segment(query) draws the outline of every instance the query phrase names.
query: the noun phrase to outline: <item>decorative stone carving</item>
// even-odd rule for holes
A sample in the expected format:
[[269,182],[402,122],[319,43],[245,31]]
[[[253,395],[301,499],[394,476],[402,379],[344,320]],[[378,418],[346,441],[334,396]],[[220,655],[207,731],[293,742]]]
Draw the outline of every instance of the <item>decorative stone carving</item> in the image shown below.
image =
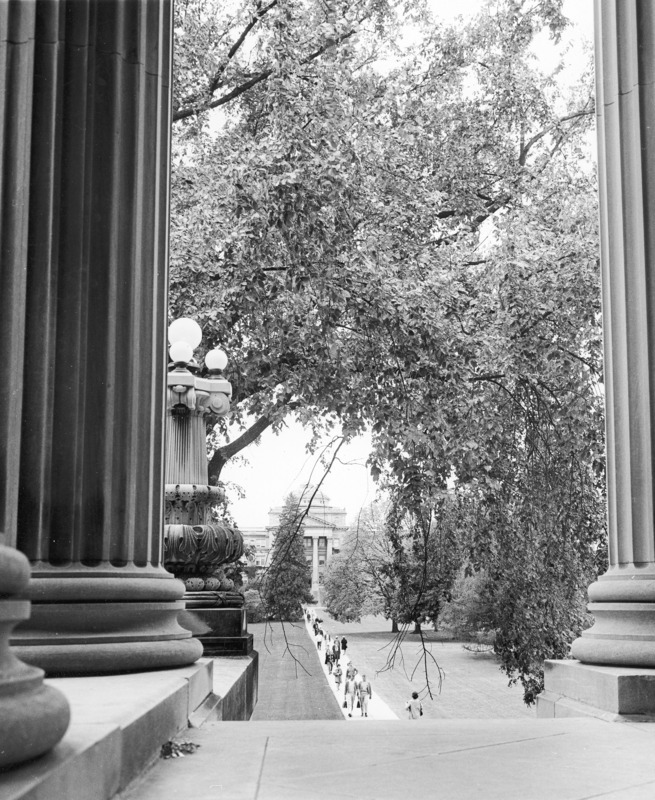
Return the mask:
[[205,524],[206,520],[211,518],[211,509],[223,501],[225,496],[224,490],[220,487],[206,485],[202,486],[193,484],[166,485],[165,508],[165,521],[170,524],[181,524],[196,525]]
[[166,526],[164,542],[165,554],[164,566],[178,577],[212,575],[220,565],[238,560],[243,553],[243,538],[237,530],[220,523],[199,525],[174,524]]

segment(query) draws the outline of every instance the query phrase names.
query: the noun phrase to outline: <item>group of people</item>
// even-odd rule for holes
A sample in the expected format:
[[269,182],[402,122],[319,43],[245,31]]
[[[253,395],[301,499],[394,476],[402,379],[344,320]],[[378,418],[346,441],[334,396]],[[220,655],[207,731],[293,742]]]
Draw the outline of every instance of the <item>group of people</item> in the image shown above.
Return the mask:
[[324,653],[324,659],[329,673],[334,677],[337,693],[340,693],[341,685],[344,680],[344,675],[341,663],[345,660],[346,666],[343,708],[348,710],[348,717],[352,717],[355,711],[359,710],[362,717],[368,717],[368,710],[369,702],[372,697],[372,687],[365,675],[361,675],[346,656],[348,644],[346,637],[332,637],[329,632],[322,627],[322,620],[315,615],[313,611],[307,611],[307,620],[313,628],[317,647],[319,653]]
[[[324,654],[324,659],[328,669],[328,673],[334,677],[337,693],[340,694],[342,682],[344,682],[344,693],[343,708],[347,709],[348,717],[352,717],[355,711],[359,710],[362,717],[368,717],[369,702],[372,697],[372,686],[364,674],[360,675],[346,655],[348,644],[346,637],[332,637],[328,631],[322,627],[323,620],[317,617],[312,609],[306,612],[307,622],[312,626],[318,651]],[[405,707],[410,719],[418,719],[423,716],[423,708],[417,692],[413,692],[410,700],[406,703]],[[342,665],[342,660],[346,663],[345,683]]]

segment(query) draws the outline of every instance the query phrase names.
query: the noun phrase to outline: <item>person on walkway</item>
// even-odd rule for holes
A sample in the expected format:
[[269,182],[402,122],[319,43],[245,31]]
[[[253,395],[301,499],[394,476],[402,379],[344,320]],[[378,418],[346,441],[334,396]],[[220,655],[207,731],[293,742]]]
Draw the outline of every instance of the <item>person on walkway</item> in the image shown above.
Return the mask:
[[367,680],[365,675],[362,675],[358,688],[359,699],[361,710],[361,716],[368,717],[368,705],[369,701],[372,697],[372,688],[370,682]]
[[347,644],[348,644],[347,640],[344,635],[341,640],[341,651],[345,653],[347,649]]
[[331,674],[333,667],[333,655],[331,650],[326,643],[325,654],[325,663],[328,668],[328,673]]
[[421,703],[417,692],[412,692],[412,699],[406,703],[406,709],[409,715],[409,719],[419,719],[423,714],[423,708]]
[[318,651],[322,651],[321,650],[323,639],[323,634],[321,630],[322,629],[319,629],[316,640],[317,644],[317,647]]
[[347,662],[346,677],[348,679],[353,679],[356,673],[356,670],[350,661]]
[[356,686],[354,680],[350,678],[346,680],[344,690],[344,697],[347,703],[348,715],[350,717],[352,717],[352,712],[355,704],[356,690]]
[[314,619],[313,625],[314,635],[317,636],[318,636],[319,629],[319,625],[317,621],[315,620]]
[[362,680],[362,676],[359,674],[357,669],[355,668],[354,670],[353,679],[356,685],[357,689],[359,689],[359,686]]
[[333,651],[335,659],[335,663],[339,661],[340,659],[341,652],[339,640],[336,636],[333,645]]
[[334,677],[337,690],[339,692],[342,680],[342,675],[343,675],[341,667],[339,663],[337,662],[333,672]]

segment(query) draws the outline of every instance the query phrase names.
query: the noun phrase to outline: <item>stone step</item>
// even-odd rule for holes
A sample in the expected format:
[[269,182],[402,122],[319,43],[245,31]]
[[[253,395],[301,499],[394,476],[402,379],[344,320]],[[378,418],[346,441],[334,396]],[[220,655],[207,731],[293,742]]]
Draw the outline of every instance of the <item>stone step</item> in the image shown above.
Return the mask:
[[62,691],[70,703],[72,716],[70,728],[59,745],[46,755],[0,775],[0,800],[108,800],[124,789],[158,759],[162,744],[179,734],[186,735],[190,720],[203,720],[227,714],[230,719],[247,719],[251,713],[242,706],[256,698],[256,658],[202,659],[191,666],[177,669],[109,676],[57,679],[46,681]]

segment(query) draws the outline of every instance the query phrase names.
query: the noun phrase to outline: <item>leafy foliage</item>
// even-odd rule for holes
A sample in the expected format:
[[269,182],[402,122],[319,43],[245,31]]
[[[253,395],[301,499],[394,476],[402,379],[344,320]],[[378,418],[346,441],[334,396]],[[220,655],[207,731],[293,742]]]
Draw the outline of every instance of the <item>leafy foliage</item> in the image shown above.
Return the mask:
[[[372,472],[389,490],[394,508],[383,547],[390,547],[388,573],[376,571],[378,598],[391,618],[411,610],[416,620],[435,618],[463,549],[474,570],[486,570],[498,652],[509,677],[522,679],[529,703],[540,686],[542,658],[562,656],[585,622],[581,593],[602,565],[604,531],[602,389],[595,177],[584,151],[594,108],[589,75],[567,93],[539,69],[531,43],[543,31],[557,38],[566,27],[559,0],[500,0],[486,4],[476,19],[456,26],[439,25],[422,6],[360,0],[347,4],[313,2],[228,5],[189,0],[176,6],[177,53],[171,256],[171,313],[196,317],[203,327],[206,347],[225,346],[243,436],[214,449],[210,464],[213,476],[268,426],[279,427],[291,412],[319,433],[338,420],[347,438],[368,427],[373,431]],[[436,530],[448,538],[441,563],[430,544]],[[356,586],[341,613],[358,614],[359,595]],[[397,32],[410,26],[416,38],[403,44]]]
[[311,572],[305,557],[303,542],[304,525],[299,518],[297,499],[291,494],[286,500],[278,528],[276,532],[269,565],[261,581],[261,594],[267,614],[281,621],[299,621],[302,617],[302,604],[314,602],[310,591],[311,579]]
[[425,514],[419,515],[381,504],[373,504],[361,512],[356,529],[345,539],[343,553],[333,560],[328,570],[325,585],[326,606],[329,613],[342,622],[358,621],[363,613],[382,613],[386,618],[403,625],[436,622],[443,600],[450,598],[450,590],[462,558],[460,542],[456,531],[450,523],[447,500],[442,498]]

